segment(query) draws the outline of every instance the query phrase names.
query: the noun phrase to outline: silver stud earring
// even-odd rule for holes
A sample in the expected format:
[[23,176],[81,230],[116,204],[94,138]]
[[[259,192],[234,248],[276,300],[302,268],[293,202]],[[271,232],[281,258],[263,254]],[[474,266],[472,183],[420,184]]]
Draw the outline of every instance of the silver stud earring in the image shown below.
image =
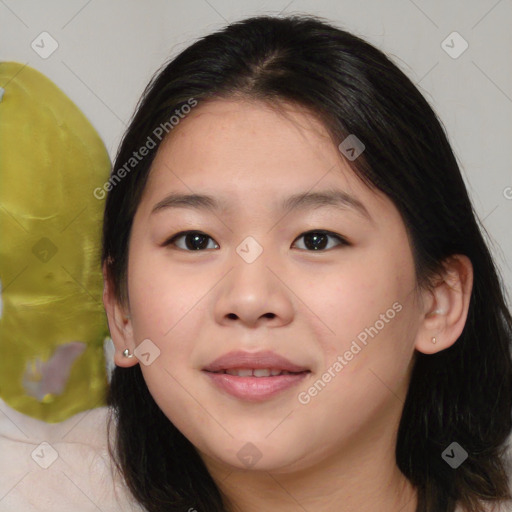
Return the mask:
[[133,354],[130,354],[129,349],[125,349],[123,352],[123,356],[128,358],[132,358],[133,356]]
[[434,336],[432,339],[432,343],[435,344],[436,344],[436,339]]

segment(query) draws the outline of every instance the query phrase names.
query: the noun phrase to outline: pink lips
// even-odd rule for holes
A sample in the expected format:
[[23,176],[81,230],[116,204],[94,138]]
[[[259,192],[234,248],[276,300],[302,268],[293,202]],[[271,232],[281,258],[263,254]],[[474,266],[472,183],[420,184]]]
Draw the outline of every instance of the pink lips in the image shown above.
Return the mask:
[[[295,364],[283,357],[271,351],[252,353],[240,351],[235,351],[224,355],[216,359],[203,369],[205,373],[217,387],[231,395],[244,400],[259,402],[266,400],[285,390],[296,385],[306,377],[310,370],[305,367]],[[280,370],[294,373],[266,377],[244,376],[230,375],[222,371],[232,369],[267,369]]]
[[299,372],[308,371],[308,368],[300,366],[291,362],[286,358],[271,351],[265,351],[253,353],[241,351],[232,351],[216,359],[202,370],[213,372],[227,369],[240,368],[251,368],[255,369],[268,368],[274,368],[291,372]]

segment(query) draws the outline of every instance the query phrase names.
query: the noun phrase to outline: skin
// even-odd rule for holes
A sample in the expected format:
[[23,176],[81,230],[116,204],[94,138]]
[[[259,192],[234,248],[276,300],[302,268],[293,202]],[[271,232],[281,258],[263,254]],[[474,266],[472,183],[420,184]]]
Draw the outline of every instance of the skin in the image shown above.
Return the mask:
[[[140,362],[121,356],[126,347],[132,353],[145,338],[161,351],[150,365],[140,364],[149,390],[163,412],[196,447],[216,482],[237,511],[249,512],[265,510],[334,512],[415,511],[417,500],[415,490],[397,468],[394,453],[397,431],[415,352],[432,353],[445,349],[457,341],[466,321],[472,284],[472,267],[468,257],[457,255],[446,261],[446,271],[429,291],[417,289],[411,248],[403,220],[393,203],[383,194],[370,190],[357,178],[321,123],[304,110],[289,105],[281,112],[262,103],[232,99],[201,103],[172,131],[159,150],[133,224],[129,250],[128,278],[129,306],[116,302],[105,268],[104,302],[116,351],[115,364],[126,367]],[[220,355],[235,349],[254,351],[270,349],[311,370],[303,383],[261,403],[239,400],[216,389],[201,369]],[[343,190],[360,199],[370,214],[372,221],[352,210],[327,207],[290,212],[278,210],[277,200],[294,193],[323,190],[330,187]],[[373,325],[396,303],[403,306],[351,360],[305,405],[298,400],[298,394],[309,389],[365,329]],[[183,208],[163,210],[151,216],[152,207],[171,192],[204,193],[226,198],[229,207],[214,213]],[[344,236],[351,245],[345,246],[327,236],[325,250],[309,250],[302,233],[320,228]],[[197,230],[208,235],[206,249],[187,252],[183,236],[167,247],[163,243],[182,230]],[[253,236],[264,250],[254,262],[248,264],[235,250],[247,236]],[[237,457],[238,451],[250,441],[262,456],[252,468]]]

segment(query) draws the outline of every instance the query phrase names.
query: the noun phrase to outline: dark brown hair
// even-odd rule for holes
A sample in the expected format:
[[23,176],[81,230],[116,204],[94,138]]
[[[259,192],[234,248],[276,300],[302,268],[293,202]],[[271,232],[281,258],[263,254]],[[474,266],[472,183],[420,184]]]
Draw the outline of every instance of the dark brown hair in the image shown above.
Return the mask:
[[[474,280],[466,325],[459,339],[450,348],[429,356],[417,352],[400,424],[396,448],[396,465],[418,490],[418,512],[453,512],[458,503],[471,512],[481,511],[486,500],[497,503],[510,498],[504,452],[512,426],[512,368],[511,359],[512,319],[504,298],[503,285],[482,234],[484,229],[474,211],[455,158],[439,119],[415,86],[381,51],[359,38],[316,17],[295,15],[286,17],[257,16],[236,22],[195,42],[159,70],[145,90],[119,148],[113,170],[121,168],[156,129],[192,98],[201,101],[239,96],[276,105],[284,101],[300,106],[321,119],[337,145],[349,134],[355,134],[365,145],[365,152],[351,164],[354,173],[368,185],[385,193],[399,209],[410,237],[418,284],[428,287],[450,254],[466,254],[473,264]],[[186,511],[193,507],[200,511],[221,512],[230,509],[191,442],[164,416],[149,392],[138,364],[129,368],[115,367],[107,399],[117,421],[115,448],[111,453],[135,498],[149,511]],[[108,278],[120,303],[128,304],[127,261],[132,221],[146,183],[151,164],[160,142],[149,154],[111,188],[106,199],[103,232],[102,263],[107,263]],[[465,462],[453,470],[440,455],[455,440],[470,454]]]

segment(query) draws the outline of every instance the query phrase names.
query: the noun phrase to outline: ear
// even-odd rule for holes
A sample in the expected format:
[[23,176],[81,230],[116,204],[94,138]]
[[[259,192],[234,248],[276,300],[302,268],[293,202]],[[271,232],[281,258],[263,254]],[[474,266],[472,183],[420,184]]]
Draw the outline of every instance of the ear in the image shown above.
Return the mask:
[[135,341],[133,335],[132,323],[130,315],[118,302],[114,294],[112,285],[107,270],[107,263],[103,264],[103,278],[104,282],[103,301],[107,316],[110,333],[112,339],[115,347],[114,361],[117,366],[126,367],[130,367],[138,363],[137,357],[128,358],[123,355],[123,350],[128,349],[132,355],[136,347]]
[[422,292],[422,313],[421,323],[416,338],[415,348],[422,353],[430,354],[442,351],[455,343],[462,332],[467,319],[473,283],[473,267],[469,258],[464,255],[452,255],[443,262],[444,269],[433,289]]

